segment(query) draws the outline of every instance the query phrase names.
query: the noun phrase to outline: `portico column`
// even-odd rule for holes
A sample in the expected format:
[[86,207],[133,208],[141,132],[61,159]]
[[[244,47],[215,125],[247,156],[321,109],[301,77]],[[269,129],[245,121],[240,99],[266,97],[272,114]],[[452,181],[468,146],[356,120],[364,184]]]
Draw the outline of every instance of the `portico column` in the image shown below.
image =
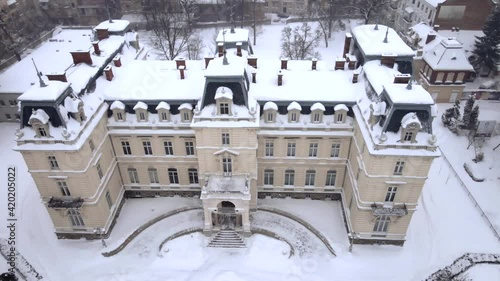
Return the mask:
[[208,209],[205,209],[204,212],[205,219],[204,224],[204,232],[210,232],[212,229],[212,211]]
[[243,230],[246,232],[250,232],[250,227],[249,212],[248,210],[244,210],[242,213],[243,226]]

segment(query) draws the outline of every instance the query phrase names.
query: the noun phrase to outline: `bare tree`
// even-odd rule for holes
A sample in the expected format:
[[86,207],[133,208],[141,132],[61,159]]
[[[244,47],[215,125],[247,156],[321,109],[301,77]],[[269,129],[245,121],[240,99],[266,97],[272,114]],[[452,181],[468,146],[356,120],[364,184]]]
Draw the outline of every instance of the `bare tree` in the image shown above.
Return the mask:
[[281,50],[282,56],[291,59],[300,60],[316,58],[319,59],[321,55],[314,49],[318,46],[321,36],[321,32],[318,28],[314,30],[312,26],[305,22],[303,24],[292,29],[292,28],[288,26],[284,28],[281,32]]
[[197,60],[201,59],[201,56],[203,52],[203,50],[205,46],[201,37],[199,34],[196,33],[191,36],[186,45],[186,50],[187,58],[191,60]]
[[387,6],[392,0],[350,0],[349,6],[356,12],[362,16],[365,21],[365,24],[376,21],[381,19],[382,13]]
[[199,17],[199,11],[198,6],[196,2],[196,0],[180,0],[179,2],[181,6],[186,17],[186,21],[189,28],[192,29],[194,24],[198,21]]
[[148,27],[152,33],[150,40],[153,44],[155,48],[162,52],[166,60],[172,60],[185,50],[186,45],[192,34],[192,30],[189,25],[188,18],[184,10],[181,5],[174,1],[168,0],[146,0],[144,7],[144,15]]
[[253,44],[254,46],[257,44],[256,41],[257,36],[262,34],[263,33],[262,26],[257,23],[257,0],[252,0],[252,22],[251,29],[252,27]]

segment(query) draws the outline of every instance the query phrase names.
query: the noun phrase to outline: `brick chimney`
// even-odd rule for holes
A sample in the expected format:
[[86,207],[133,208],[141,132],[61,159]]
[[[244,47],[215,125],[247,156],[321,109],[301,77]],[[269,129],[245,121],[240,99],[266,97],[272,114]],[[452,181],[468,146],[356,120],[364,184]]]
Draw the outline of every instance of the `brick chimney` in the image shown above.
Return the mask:
[[312,70],[316,70],[317,68],[317,60],[318,59],[314,58],[312,60]]
[[386,66],[393,69],[397,55],[393,54],[384,54],[382,55],[381,64]]
[[91,54],[90,56],[90,51],[72,51],[74,52],[70,52],[72,56],[73,60],[73,63],[76,65],[80,63],[86,63],[91,65],[92,63]]
[[236,43],[237,51],[237,56],[242,57],[242,42],[238,42]]
[[185,79],[185,66],[183,65],[181,65],[178,67],[180,75],[180,79],[183,80]]
[[205,69],[209,67],[208,66],[210,62],[210,61],[214,59],[214,57],[206,57],[204,58],[205,62]]
[[281,69],[278,73],[278,81],[277,79],[278,86],[282,86],[283,82],[283,72],[282,74]]
[[45,74],[47,77],[49,81],[56,81],[67,82],[66,74],[65,72],[63,73],[57,73]]
[[434,39],[435,41],[436,35],[437,34],[433,33],[431,34],[430,32],[427,36],[425,43],[426,44],[427,44],[433,41]]
[[344,56],[349,53],[350,49],[351,41],[352,41],[352,37],[351,33],[346,33],[345,35],[345,39],[343,52],[343,56]]
[[106,80],[111,81],[112,81],[113,77],[114,77],[112,69],[112,67],[113,66],[109,65],[104,68],[105,77],[106,75]]
[[221,42],[217,44],[218,50],[218,56],[221,57],[223,56],[224,48],[224,43]]
[[252,55],[248,57],[247,60],[248,65],[249,65],[257,69],[258,68],[257,65],[257,57],[256,57]]
[[180,57],[174,61],[176,61],[176,68],[179,69],[180,69],[181,66],[184,66],[184,70],[186,67],[186,63],[184,58],[182,57]]
[[434,25],[433,28],[434,31],[438,32],[440,27],[440,25]]
[[122,63],[121,65],[121,57],[120,55],[116,55],[113,59],[114,66],[117,67],[121,67]]
[[101,51],[100,53],[99,42],[100,41],[93,41],[92,44],[94,51],[94,52],[96,55],[100,55]]
[[352,70],[356,69],[357,65],[357,60],[356,56],[352,55],[350,55],[346,54],[346,59],[348,63],[348,69]]
[[282,71],[284,68],[286,71],[287,67],[288,59],[286,58],[281,58],[281,67]]
[[256,73],[254,70],[252,73],[252,83],[256,83]]
[[358,81],[359,73],[357,71],[353,71],[352,82],[353,83],[357,83]]
[[409,74],[395,74],[394,77],[394,83],[397,84],[407,84],[411,78],[411,75]]
[[335,62],[335,66],[334,69],[337,70],[344,70],[345,66],[346,59],[344,58],[337,58]]
[[96,29],[97,33],[98,40],[102,40],[108,38],[109,38],[109,34],[108,29]]

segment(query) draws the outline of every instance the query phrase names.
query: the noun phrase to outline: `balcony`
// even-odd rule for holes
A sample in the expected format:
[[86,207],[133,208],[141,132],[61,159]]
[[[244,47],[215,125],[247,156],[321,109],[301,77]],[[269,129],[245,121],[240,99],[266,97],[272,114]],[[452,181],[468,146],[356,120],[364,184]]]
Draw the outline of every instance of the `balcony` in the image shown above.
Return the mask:
[[84,201],[81,197],[51,197],[49,201],[48,202],[48,207],[51,208],[60,209],[79,208],[81,207]]
[[400,217],[404,216],[408,214],[408,211],[405,204],[401,206],[395,206],[391,207],[376,205],[378,204],[374,203],[370,206],[372,207],[372,212],[374,216],[381,216],[385,215],[390,216],[395,216]]

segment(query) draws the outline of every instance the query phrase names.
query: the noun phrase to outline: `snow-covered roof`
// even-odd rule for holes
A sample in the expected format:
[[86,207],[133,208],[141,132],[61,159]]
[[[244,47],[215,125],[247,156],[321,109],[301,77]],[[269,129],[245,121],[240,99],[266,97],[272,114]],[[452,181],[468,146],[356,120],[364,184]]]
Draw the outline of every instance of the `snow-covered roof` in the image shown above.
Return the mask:
[[383,102],[372,102],[371,105],[373,109],[373,114],[374,116],[378,116],[385,115],[386,113],[386,107],[387,107],[386,103],[382,101]]
[[33,112],[29,119],[29,124],[31,124],[31,120],[37,120],[41,122],[43,124],[47,124],[50,118],[48,114],[42,109],[38,109],[34,111]]
[[215,97],[214,97],[216,100],[222,98],[231,99],[233,98],[233,94],[232,90],[227,87],[222,87],[224,86],[220,87],[216,90]]
[[406,104],[424,104],[431,105],[435,103],[431,96],[422,86],[418,85],[412,85],[411,89],[408,89],[407,84],[385,84],[384,87],[385,91],[393,103]]
[[449,38],[445,39],[441,39],[440,45],[439,43],[433,48],[429,50],[424,51],[423,58],[429,65],[433,70],[455,70],[474,71],[474,69],[466,57],[463,48],[463,46],[460,42],[453,38]]
[[340,110],[348,111],[348,107],[344,104],[337,104],[336,106],[335,104],[334,111],[342,111]]
[[[227,28],[220,30],[216,39],[216,42],[235,42],[233,43],[242,42],[247,42],[249,37],[249,30],[246,29],[234,28],[234,33],[231,33],[231,30]],[[225,31],[225,35],[223,35],[224,30]]]
[[276,103],[269,101],[264,104],[263,110],[278,110],[278,107]]
[[124,106],[123,102],[117,100],[113,102],[110,107],[111,110],[119,109],[120,110],[124,110],[125,108],[125,104]]
[[156,108],[156,110],[164,109],[166,110],[170,110],[170,106],[167,102],[161,101],[163,102],[160,102]]
[[421,128],[421,124],[418,118],[416,113],[414,112],[409,112],[411,113],[407,113],[403,118],[402,117],[401,124],[403,128],[407,128],[408,125],[412,123],[418,123],[420,126]]
[[83,102],[79,99],[70,97],[71,96],[69,96],[65,98],[64,102],[64,106],[67,110],[68,111],[72,113],[78,112],[78,106]]
[[426,2],[430,4],[431,6],[436,7],[440,4],[446,1],[447,0],[423,0]]
[[[414,32],[412,36],[409,37],[413,40],[417,36],[417,34],[420,39],[418,43],[418,46],[425,49],[426,48],[431,48],[437,43],[435,42],[439,42],[440,36],[434,29],[427,24],[423,22],[421,22],[409,28],[410,32],[412,31]],[[432,41],[430,43],[426,44],[427,37],[428,35],[432,35],[437,37]]]
[[290,103],[287,108],[287,111],[296,110],[301,111],[302,109],[301,105],[295,101],[294,101]]
[[18,101],[54,101],[71,85],[67,82],[53,81],[46,81],[46,86],[41,88],[38,83],[25,92],[25,93],[18,97]]
[[133,110],[142,109],[147,110],[148,106],[143,102],[139,101],[140,102],[137,102],[135,106],[134,105]]
[[394,81],[394,75],[402,74],[398,70],[394,68],[390,68],[386,66],[381,64],[380,60],[367,61],[363,66],[363,70],[368,81],[373,88],[375,92],[379,95],[383,92],[383,86],[386,84],[392,84]]
[[111,21],[113,22],[109,22],[109,20],[104,21],[95,27],[96,31],[98,29],[106,29],[110,32],[120,32],[126,30],[127,27],[129,26],[130,22],[126,20],[117,20],[115,19]]
[[208,66],[205,73],[205,77],[222,77],[220,76],[229,77],[239,77],[243,75],[243,73],[247,66],[247,59],[245,58],[231,55],[231,56],[227,55],[228,64],[223,64],[223,57],[216,58],[211,61]]
[[[356,41],[366,56],[381,56],[384,54],[393,54],[399,56],[413,57],[415,53],[409,46],[407,46],[394,29],[378,24],[378,30],[375,30],[375,25],[371,24],[369,25],[362,25],[355,28],[352,31]],[[387,39],[387,43],[384,43],[385,36],[388,29]]]
[[184,103],[180,105],[178,109],[181,110],[185,109],[190,110],[194,109],[193,108],[192,104],[188,103]]
[[323,104],[318,102],[316,103],[315,103],[311,106],[310,110],[313,111],[317,110],[324,111],[326,110]]

